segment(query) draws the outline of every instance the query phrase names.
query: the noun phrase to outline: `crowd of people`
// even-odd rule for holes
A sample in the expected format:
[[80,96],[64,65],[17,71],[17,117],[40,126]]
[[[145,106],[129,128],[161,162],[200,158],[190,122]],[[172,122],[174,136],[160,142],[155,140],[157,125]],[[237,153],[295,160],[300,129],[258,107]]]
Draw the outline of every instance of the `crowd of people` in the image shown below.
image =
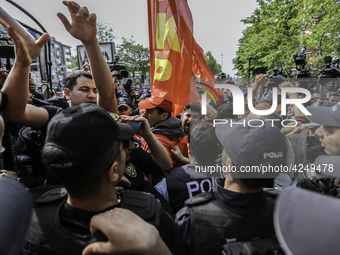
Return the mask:
[[[156,97],[148,91],[139,95],[130,80],[117,87],[117,73],[110,71],[103,57],[96,38],[96,15],[72,1],[63,1],[71,16],[71,23],[63,14],[57,13],[67,31],[84,45],[90,63],[67,75],[63,97],[55,97],[55,91],[47,101],[37,90],[34,82],[29,77],[30,65],[39,55],[50,35],[44,34],[34,43],[27,42],[8,25],[7,30],[15,45],[15,60],[10,72],[1,71],[0,116],[0,133],[2,138],[2,165],[6,168],[0,171],[1,210],[0,239],[0,254],[7,254],[196,254],[336,254],[340,247],[336,239],[338,199],[340,171],[340,95],[335,91],[327,91],[325,84],[314,88],[309,101],[303,104],[311,115],[307,115],[295,104],[281,105],[281,100],[274,104],[275,94],[266,74],[257,75],[250,95],[244,90],[244,115],[234,115],[234,97],[230,90],[221,92],[222,105],[210,98],[206,115],[202,115],[201,102],[188,103],[179,116],[173,116],[174,103],[164,98]],[[280,81],[274,89],[300,87],[287,81]],[[299,99],[307,96],[289,91],[287,99]],[[253,108],[272,113],[264,115],[249,111]],[[285,106],[287,115],[280,114]]]

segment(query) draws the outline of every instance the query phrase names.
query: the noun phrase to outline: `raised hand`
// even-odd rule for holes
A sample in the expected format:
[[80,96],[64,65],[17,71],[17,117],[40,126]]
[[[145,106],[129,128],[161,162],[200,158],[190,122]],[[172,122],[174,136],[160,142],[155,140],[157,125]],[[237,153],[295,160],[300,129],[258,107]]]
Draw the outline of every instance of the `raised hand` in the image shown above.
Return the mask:
[[12,27],[8,26],[7,29],[9,35],[12,39],[14,43],[15,49],[15,54],[16,62],[24,66],[30,66],[33,60],[37,58],[40,54],[43,47],[48,41],[50,37],[48,34],[44,33],[38,40],[33,43],[30,43],[22,38],[22,37],[15,32]]
[[71,24],[66,17],[62,13],[58,13],[57,15],[64,25],[66,30],[74,37],[82,41],[83,43],[96,41],[96,36],[97,32],[96,27],[96,15],[93,13],[90,14],[86,6],[81,7],[76,2],[70,1],[63,1],[63,4],[67,6],[71,16],[72,22],[71,20]]
[[266,74],[258,74],[257,76],[256,74],[255,81],[255,86],[258,87],[266,82],[268,75]]

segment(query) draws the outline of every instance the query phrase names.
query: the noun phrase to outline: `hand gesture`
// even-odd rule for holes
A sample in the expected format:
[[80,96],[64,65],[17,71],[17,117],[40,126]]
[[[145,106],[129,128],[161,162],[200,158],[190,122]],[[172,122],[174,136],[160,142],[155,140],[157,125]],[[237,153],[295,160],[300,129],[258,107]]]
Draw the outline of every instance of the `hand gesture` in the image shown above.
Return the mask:
[[47,33],[44,33],[38,40],[33,43],[30,43],[22,38],[19,34],[17,34],[11,26],[8,26],[7,29],[9,35],[12,39],[14,43],[15,49],[15,56],[16,62],[17,62],[24,66],[30,66],[33,60],[37,58],[40,54],[43,47],[48,41],[50,37]]
[[181,151],[178,146],[174,146],[174,149],[176,150],[171,149],[170,151],[172,155],[176,160],[181,161],[182,161],[184,157],[181,152]]
[[281,83],[280,82],[279,86],[278,86],[280,90],[283,88],[293,87],[293,86],[290,82],[286,81]]
[[12,179],[14,179],[18,177],[16,172],[12,171],[4,170],[0,170],[0,177],[4,177]]
[[255,82],[254,86],[259,87],[259,86],[264,84],[266,82],[268,75],[266,74],[258,74],[258,76],[257,74],[255,78]]
[[139,135],[145,138],[147,136],[152,134],[152,132],[149,123],[147,119],[141,116],[138,115],[130,117],[124,120],[129,121],[141,121],[142,123],[137,133],[137,135]]
[[64,25],[66,30],[74,37],[80,40],[84,43],[89,42],[96,42],[96,36],[97,32],[96,27],[96,15],[93,13],[90,14],[86,6],[80,7],[76,2],[70,1],[63,1],[63,4],[67,6],[70,13],[72,19],[71,24],[68,20],[62,13],[58,13],[57,15]]

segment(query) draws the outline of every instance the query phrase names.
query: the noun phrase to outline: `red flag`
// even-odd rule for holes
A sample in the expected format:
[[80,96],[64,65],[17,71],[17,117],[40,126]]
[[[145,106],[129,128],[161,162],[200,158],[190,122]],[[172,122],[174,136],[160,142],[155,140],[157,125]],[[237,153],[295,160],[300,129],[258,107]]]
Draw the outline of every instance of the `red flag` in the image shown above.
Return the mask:
[[197,78],[209,78],[213,79],[214,82],[217,83],[215,79],[213,74],[212,74],[210,69],[204,57],[203,49],[199,46],[195,40],[194,38],[193,41],[193,66],[192,70]]
[[195,40],[194,38],[193,41],[193,58],[192,71],[200,83],[201,81],[201,88],[207,89],[211,91],[216,95],[222,105],[222,102],[219,96],[220,95],[224,97],[227,96],[219,89],[214,89],[214,84],[218,83],[215,78],[210,69],[204,57],[203,49],[199,46]]
[[152,94],[156,97],[165,98],[176,104],[185,105],[190,102],[190,82],[192,71],[192,44],[193,38],[192,34],[193,28],[193,23],[191,13],[186,1],[180,0],[173,0],[168,2],[167,0],[148,0],[149,32],[150,56],[150,74],[152,86]]

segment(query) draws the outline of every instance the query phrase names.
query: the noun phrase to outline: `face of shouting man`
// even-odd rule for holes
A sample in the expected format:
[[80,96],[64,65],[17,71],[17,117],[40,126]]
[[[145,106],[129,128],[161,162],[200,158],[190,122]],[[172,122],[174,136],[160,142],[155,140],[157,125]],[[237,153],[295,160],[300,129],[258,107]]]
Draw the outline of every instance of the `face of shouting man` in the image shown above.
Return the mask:
[[185,133],[189,133],[190,131],[190,126],[193,124],[197,124],[199,121],[199,112],[193,111],[190,109],[186,109],[188,110],[184,111],[181,117],[182,125],[184,129]]
[[321,146],[324,147],[325,152],[329,155],[340,155],[340,128],[322,125],[321,127],[317,129],[315,133],[320,137],[320,141],[322,142]]

